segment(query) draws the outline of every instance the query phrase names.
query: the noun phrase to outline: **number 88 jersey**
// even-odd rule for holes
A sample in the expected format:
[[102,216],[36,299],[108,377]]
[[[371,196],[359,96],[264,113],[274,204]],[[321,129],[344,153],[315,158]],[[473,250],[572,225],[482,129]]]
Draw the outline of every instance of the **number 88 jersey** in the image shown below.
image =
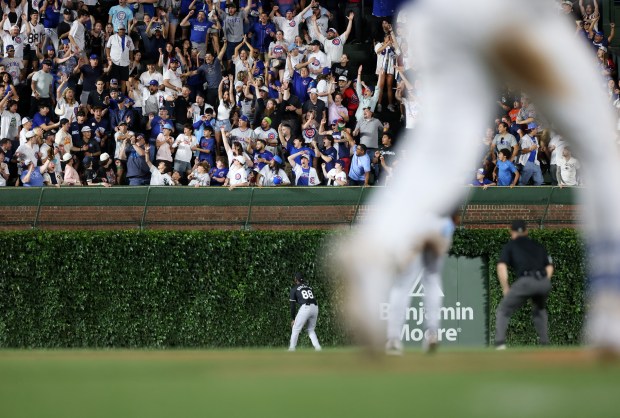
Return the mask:
[[292,287],[290,295],[290,300],[294,301],[300,305],[311,304],[317,305],[317,304],[312,288],[305,284],[300,284]]

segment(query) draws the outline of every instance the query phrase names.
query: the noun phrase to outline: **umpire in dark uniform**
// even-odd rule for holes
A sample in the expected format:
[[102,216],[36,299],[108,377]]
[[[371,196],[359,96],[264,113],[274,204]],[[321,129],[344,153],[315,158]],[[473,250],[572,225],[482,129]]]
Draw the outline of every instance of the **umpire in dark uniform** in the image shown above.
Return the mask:
[[[529,299],[533,301],[532,315],[535,328],[538,335],[540,344],[549,344],[548,331],[548,320],[546,308],[546,303],[551,287],[551,277],[554,270],[552,261],[544,247],[529,238],[526,223],[522,220],[517,220],[512,223],[511,230],[511,241],[503,247],[497,266],[497,273],[504,297],[498,307],[496,314],[496,325],[495,344],[497,349],[505,349],[506,333],[510,317],[519,308]],[[513,268],[518,279],[510,287],[508,283],[508,265]]]

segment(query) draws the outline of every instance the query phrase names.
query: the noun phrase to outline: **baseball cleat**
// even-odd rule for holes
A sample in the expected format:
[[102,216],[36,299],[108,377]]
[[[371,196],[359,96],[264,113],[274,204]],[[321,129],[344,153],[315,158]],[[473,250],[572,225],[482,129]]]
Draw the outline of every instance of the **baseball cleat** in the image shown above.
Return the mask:
[[392,275],[389,263],[377,257],[373,240],[364,239],[359,232],[349,234],[337,246],[339,250],[334,261],[330,265],[339,266],[339,270],[335,272],[334,277],[340,277],[343,281],[345,292],[342,314],[343,322],[350,332],[354,342],[360,345],[370,354],[378,354],[383,352],[385,348],[385,324],[380,317],[380,307],[388,298]]
[[590,300],[590,309],[586,320],[585,335],[585,340],[587,345],[594,349],[599,358],[603,360],[608,360],[613,358],[620,359],[620,293],[614,292],[599,292]]
[[438,342],[437,335],[436,334],[432,334],[423,339],[423,351],[428,354],[432,354],[436,352],[438,348],[439,344]]
[[402,356],[404,353],[404,349],[403,345],[401,341],[397,339],[392,339],[388,340],[385,347],[385,351],[386,355],[395,356]]

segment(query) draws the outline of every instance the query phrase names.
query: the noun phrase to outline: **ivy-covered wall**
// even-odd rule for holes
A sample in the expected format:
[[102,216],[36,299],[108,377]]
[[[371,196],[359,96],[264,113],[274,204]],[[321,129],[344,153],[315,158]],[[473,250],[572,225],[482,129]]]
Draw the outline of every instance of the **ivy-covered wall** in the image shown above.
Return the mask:
[[[324,261],[317,255],[323,243],[334,232],[310,231],[278,232],[105,232],[13,232],[0,234],[3,262],[0,268],[0,347],[210,347],[287,346],[290,330],[288,295],[294,271],[303,271],[318,294],[321,312],[317,331],[324,346],[343,345],[349,341],[337,319],[337,311],[342,294],[337,281],[325,276]],[[579,341],[583,312],[583,267],[582,247],[574,230],[559,231],[533,231],[532,235],[546,246],[556,261],[557,274],[549,305],[550,335],[553,344],[574,344]],[[452,250],[453,255],[488,259],[492,267],[482,274],[489,274],[491,337],[493,332],[493,313],[501,296],[494,267],[500,247],[510,238],[504,230],[462,230],[457,232]],[[521,311],[511,323],[508,342],[514,344],[532,344],[536,339],[528,312]]]

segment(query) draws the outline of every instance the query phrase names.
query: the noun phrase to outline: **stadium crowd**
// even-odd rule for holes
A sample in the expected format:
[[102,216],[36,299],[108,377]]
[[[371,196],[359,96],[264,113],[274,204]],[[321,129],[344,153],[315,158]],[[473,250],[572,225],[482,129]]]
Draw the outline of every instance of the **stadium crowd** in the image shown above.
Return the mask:
[[[535,105],[531,102],[527,94],[513,91],[510,87],[506,87],[499,97],[494,126],[488,128],[482,142],[487,151],[482,161],[482,165],[475,173],[471,185],[485,188],[492,185],[505,186],[550,184],[556,186],[576,186],[581,184],[579,175],[580,163],[560,135],[553,130],[553,125],[537,112]],[[589,2],[582,0],[575,1],[561,0],[558,4],[558,12],[562,13],[575,22],[575,36],[581,38],[592,50],[593,64],[598,65],[601,76],[601,86],[607,90],[610,105],[620,111],[620,90],[618,86],[616,66],[609,53],[609,46],[615,36],[615,25],[612,21],[609,25],[609,33],[604,32],[597,0]]]
[[[398,131],[415,128],[420,107],[417,94],[421,84],[407,49],[407,14],[371,20],[372,31],[364,31],[362,0],[282,0],[266,1],[164,0],[72,1],[2,0],[0,80],[0,186],[155,185],[225,186],[232,188],[247,186],[383,185],[389,183],[392,171],[402,157],[394,146]],[[488,151],[471,184],[486,187],[490,185],[543,184],[543,172],[550,172],[552,184],[577,185],[579,164],[526,97],[507,88],[501,93],[494,127],[489,128],[483,143]],[[565,0],[557,5],[560,11],[575,17],[577,35],[593,46],[612,104],[620,109],[620,92],[616,83],[616,68],[607,51],[615,30],[611,23],[609,35],[603,34],[597,2],[577,5]],[[354,64],[344,50],[345,43],[357,43],[376,53],[362,63],[373,70]]]

